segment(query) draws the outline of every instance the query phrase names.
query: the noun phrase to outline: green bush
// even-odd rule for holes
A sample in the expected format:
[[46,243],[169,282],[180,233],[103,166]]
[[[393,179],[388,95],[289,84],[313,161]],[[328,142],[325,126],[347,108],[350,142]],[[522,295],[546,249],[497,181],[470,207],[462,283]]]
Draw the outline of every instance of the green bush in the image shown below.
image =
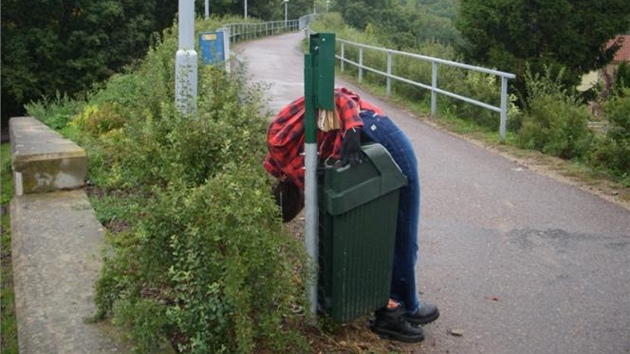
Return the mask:
[[[262,89],[214,67],[199,66],[197,114],[183,115],[176,109],[174,97],[174,59],[177,46],[177,30],[167,30],[136,69],[117,75],[90,94],[88,101],[76,105],[60,99],[30,106],[32,110],[52,119],[88,152],[91,199],[98,218],[108,229],[109,246],[104,258],[104,265],[96,285],[97,319],[111,316],[131,339],[135,353],[152,353],[165,341],[170,341],[179,352],[194,353],[307,352],[308,344],[303,335],[307,315],[295,310],[306,308],[305,281],[308,268],[302,242],[285,231],[278,209],[270,193],[271,180],[262,167],[268,118],[263,112]],[[219,20],[201,21],[208,31],[220,27]]]
[[568,159],[584,157],[591,146],[593,139],[593,134],[588,126],[590,115],[586,107],[580,104],[579,100],[561,87],[562,72],[554,78],[549,69],[544,76],[538,75],[532,76],[529,71],[526,78],[527,95],[526,107],[522,121],[522,126],[517,135],[517,144],[524,148],[537,150],[550,155]]
[[[182,353],[250,353],[265,349],[274,352],[303,352],[307,346],[296,331],[298,318],[292,311],[292,306],[304,305],[303,287],[294,282],[294,277],[300,277],[296,270],[304,269],[302,245],[283,231],[280,219],[276,217],[277,209],[269,194],[268,180],[258,167],[233,163],[205,183],[195,187],[174,183],[145,208],[146,215],[137,227],[133,241],[126,245],[126,251],[108,261],[109,265],[119,269],[119,263],[128,265],[125,269],[105,274],[99,281],[99,298],[106,312],[113,312],[117,319],[129,326],[136,346],[143,352],[151,352],[159,342],[156,336],[170,339]],[[155,307],[155,319],[143,317],[147,306]],[[107,294],[116,294],[114,302]],[[124,310],[119,317],[115,311]]]
[[630,89],[626,88],[622,94],[614,97],[603,106],[603,114],[604,118],[608,123],[608,127],[605,136],[598,139],[597,143],[590,156],[590,160],[591,164],[599,168],[603,168],[609,171],[627,184],[630,183]]
[[83,108],[84,102],[78,100],[74,100],[67,96],[57,92],[55,97],[45,97],[41,100],[36,102],[31,102],[26,105],[27,114],[39,120],[53,129],[59,130],[65,128],[77,113]]

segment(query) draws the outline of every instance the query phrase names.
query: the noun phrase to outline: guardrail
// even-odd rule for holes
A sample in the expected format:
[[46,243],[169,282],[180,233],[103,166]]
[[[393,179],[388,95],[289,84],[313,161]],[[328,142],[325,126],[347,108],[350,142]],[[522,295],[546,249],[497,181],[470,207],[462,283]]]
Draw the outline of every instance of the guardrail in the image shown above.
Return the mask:
[[229,40],[231,43],[235,43],[239,42],[282,33],[286,32],[297,31],[299,28],[299,20],[290,20],[286,21],[276,21],[260,23],[242,23],[226,24],[223,28],[227,31]]
[[[426,56],[362,44],[341,39],[336,39],[340,46],[340,54],[335,57],[340,60],[340,69],[342,73],[345,68],[345,63],[352,64],[358,68],[358,82],[362,83],[364,70],[376,73],[386,77],[386,94],[389,96],[391,92],[391,81],[396,80],[431,91],[431,115],[435,117],[437,108],[437,95],[441,94],[500,113],[500,133],[501,139],[505,139],[507,121],[508,101],[508,79],[515,79],[514,74],[504,72]],[[439,88],[438,83],[439,65],[443,65],[450,66],[497,76],[501,78],[501,93],[500,106],[496,106],[467,97]],[[432,68],[431,84],[418,82],[402,77],[393,74],[393,55],[404,56],[431,63]],[[386,53],[387,58],[386,71],[383,71],[367,66],[363,63],[364,49]],[[352,46],[358,48],[358,62],[353,61],[345,57],[345,53],[346,45]]]
[[[391,95],[391,81],[396,80],[431,91],[431,115],[435,116],[437,112],[437,96],[440,94],[488,109],[500,113],[500,135],[501,139],[505,138],[507,122],[508,100],[508,80],[516,78],[514,74],[427,56],[357,43],[342,39],[336,39],[340,43],[339,54],[335,57],[340,60],[340,71],[344,72],[346,63],[356,66],[358,70],[358,82],[362,83],[364,70],[385,76],[386,80],[386,95]],[[438,86],[439,65],[455,67],[501,77],[501,91],[500,106],[496,106],[443,89]],[[307,37],[313,32],[308,25],[315,19],[316,14],[310,14],[301,17],[297,20],[264,22],[265,23],[242,23],[226,24],[223,28],[225,38],[226,52],[230,54],[226,64],[226,69],[229,70],[232,62],[242,67],[243,61],[238,55],[230,50],[230,44],[291,31],[297,31],[305,29]],[[431,63],[432,68],[431,83],[423,83],[393,74],[394,55],[407,57]],[[371,50],[385,53],[387,57],[386,72],[369,66],[363,62],[364,50]],[[358,62],[348,59],[345,55],[346,46],[352,46],[358,48]]]
[[236,64],[242,70],[244,61],[238,54],[230,50],[231,43],[237,43],[241,41],[251,40],[281,33],[299,31],[305,29],[315,19],[316,14],[303,15],[298,20],[278,21],[274,21],[259,23],[237,23],[227,24],[222,27],[224,38],[226,58],[226,70],[230,73],[232,64]]

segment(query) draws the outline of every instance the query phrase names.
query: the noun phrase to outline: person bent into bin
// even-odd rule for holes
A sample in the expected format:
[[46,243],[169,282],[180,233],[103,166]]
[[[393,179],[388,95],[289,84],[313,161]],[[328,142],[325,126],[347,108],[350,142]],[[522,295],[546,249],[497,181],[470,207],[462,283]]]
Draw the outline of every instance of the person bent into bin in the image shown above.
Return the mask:
[[[385,147],[408,180],[408,184],[400,189],[399,206],[395,242],[395,250],[389,301],[387,305],[375,312],[375,318],[370,325],[371,330],[383,337],[409,342],[418,342],[424,339],[423,331],[419,326],[436,320],[440,314],[435,305],[419,300],[416,284],[416,267],[418,248],[417,236],[420,211],[420,185],[416,158],[409,138],[377,107],[364,100],[357,94],[346,88],[341,87],[334,90],[335,112],[319,111],[317,119],[317,135],[318,155],[321,162],[329,158],[340,160],[342,165],[363,163],[365,157],[361,149],[361,138],[379,143]],[[303,206],[304,172],[304,133],[305,99],[301,97],[283,107],[269,125],[267,138],[269,152],[264,162],[265,169],[278,180],[273,192],[282,210],[284,222],[290,221],[299,213]]]

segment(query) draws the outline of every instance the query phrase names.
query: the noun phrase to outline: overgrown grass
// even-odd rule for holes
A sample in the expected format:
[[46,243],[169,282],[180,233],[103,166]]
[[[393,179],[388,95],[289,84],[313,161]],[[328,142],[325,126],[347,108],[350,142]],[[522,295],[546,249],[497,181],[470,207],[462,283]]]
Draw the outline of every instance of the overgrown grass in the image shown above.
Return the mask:
[[17,325],[15,313],[15,302],[13,284],[13,272],[11,258],[11,235],[9,205],[13,195],[13,185],[11,168],[10,163],[10,143],[5,143],[1,145],[0,157],[0,167],[1,171],[0,184],[1,188],[0,203],[2,208],[1,223],[1,237],[0,254],[1,270],[0,278],[1,285],[0,302],[1,306],[0,329],[1,336],[0,341],[0,352],[7,354],[18,354]]

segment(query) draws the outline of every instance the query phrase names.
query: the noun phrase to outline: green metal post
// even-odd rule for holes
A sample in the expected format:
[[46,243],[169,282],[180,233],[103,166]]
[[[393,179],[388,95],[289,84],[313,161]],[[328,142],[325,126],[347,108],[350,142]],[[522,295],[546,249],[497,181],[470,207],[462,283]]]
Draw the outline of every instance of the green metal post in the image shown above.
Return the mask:
[[[307,252],[315,265],[318,261],[318,226],[317,173],[318,156],[316,136],[317,136],[317,127],[316,118],[318,109],[334,110],[334,67],[335,37],[334,33],[317,33],[310,36],[309,53],[304,56],[304,75],[305,119],[305,244]],[[317,307],[317,269],[313,275],[314,280],[309,288],[309,299],[311,303],[310,311],[315,316]]]

